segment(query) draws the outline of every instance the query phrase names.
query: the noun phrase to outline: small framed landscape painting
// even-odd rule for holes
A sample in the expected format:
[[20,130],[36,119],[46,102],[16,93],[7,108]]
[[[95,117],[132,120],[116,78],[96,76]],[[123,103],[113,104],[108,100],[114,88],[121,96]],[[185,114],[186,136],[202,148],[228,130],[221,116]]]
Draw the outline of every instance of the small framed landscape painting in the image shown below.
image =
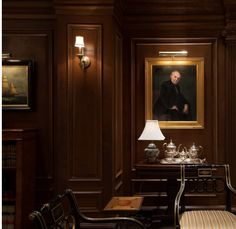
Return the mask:
[[30,110],[32,103],[32,97],[31,93],[32,88],[33,66],[33,60],[14,60],[8,59],[10,60],[3,60],[2,63],[2,110]]

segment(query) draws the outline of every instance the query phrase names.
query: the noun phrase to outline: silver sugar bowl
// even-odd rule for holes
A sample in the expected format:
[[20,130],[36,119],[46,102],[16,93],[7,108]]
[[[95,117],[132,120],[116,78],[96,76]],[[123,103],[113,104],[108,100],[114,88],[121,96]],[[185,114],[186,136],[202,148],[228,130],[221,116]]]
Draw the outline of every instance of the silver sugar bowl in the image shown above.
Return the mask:
[[191,159],[195,159],[199,157],[200,153],[201,150],[202,152],[203,147],[201,146],[197,146],[199,147],[195,146],[195,143],[193,143],[193,144],[189,149],[189,150],[188,154]]

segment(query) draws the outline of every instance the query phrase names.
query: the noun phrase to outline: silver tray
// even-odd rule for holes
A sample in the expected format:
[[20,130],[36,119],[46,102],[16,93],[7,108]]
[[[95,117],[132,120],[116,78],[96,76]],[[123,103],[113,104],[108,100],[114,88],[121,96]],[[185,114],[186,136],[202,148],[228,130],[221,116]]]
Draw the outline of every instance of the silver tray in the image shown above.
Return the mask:
[[160,161],[161,164],[201,164],[206,163],[206,159],[205,158],[203,159],[198,158],[194,159],[186,158],[187,159],[175,158],[172,159],[166,158],[162,159]]

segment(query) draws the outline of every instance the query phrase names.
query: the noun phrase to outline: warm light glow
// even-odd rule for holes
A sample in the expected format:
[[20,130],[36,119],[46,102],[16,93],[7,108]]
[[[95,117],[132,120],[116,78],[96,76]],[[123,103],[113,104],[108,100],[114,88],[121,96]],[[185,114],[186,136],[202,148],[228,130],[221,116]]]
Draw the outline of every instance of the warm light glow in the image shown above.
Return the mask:
[[184,50],[180,51],[159,51],[159,56],[187,56],[188,55],[188,51]]
[[82,36],[76,36],[75,47],[77,47],[81,48],[85,47],[84,42],[84,37]]
[[143,131],[141,135],[138,140],[164,140],[165,138],[161,131],[157,120],[146,120],[146,123]]

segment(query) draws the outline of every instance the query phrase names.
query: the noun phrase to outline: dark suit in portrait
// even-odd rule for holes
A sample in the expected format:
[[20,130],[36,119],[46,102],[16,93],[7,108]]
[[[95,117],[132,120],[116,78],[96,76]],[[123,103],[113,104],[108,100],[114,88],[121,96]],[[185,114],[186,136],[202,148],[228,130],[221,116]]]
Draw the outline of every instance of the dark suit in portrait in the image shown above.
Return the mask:
[[[190,109],[190,105],[189,103],[181,92],[180,87],[178,84],[174,84],[169,80],[162,83],[160,91],[160,95],[159,95],[157,100],[154,104],[153,109],[153,113],[156,118],[160,121],[182,121],[191,120]],[[187,104],[189,109],[188,108],[188,113],[184,113],[183,111],[185,104]],[[173,105],[177,107],[177,109],[173,109]]]

